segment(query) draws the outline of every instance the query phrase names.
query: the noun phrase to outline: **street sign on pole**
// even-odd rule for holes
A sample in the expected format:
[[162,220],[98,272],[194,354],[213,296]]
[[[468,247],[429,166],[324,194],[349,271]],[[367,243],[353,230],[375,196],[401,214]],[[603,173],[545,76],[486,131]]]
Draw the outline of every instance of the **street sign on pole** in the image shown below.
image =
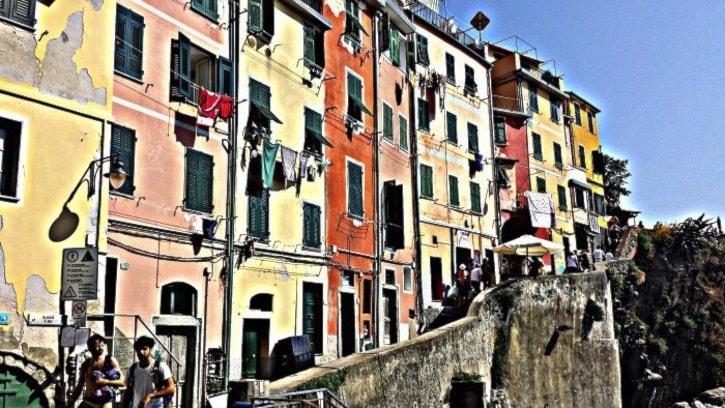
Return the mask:
[[86,300],[97,299],[98,256],[98,252],[97,248],[65,248],[63,252],[62,281],[61,290],[61,300]]

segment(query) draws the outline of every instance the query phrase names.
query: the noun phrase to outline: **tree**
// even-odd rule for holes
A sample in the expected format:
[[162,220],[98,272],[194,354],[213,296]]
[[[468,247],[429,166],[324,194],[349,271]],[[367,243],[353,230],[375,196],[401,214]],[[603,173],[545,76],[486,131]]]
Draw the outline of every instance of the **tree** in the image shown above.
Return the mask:
[[620,209],[620,198],[627,196],[632,192],[627,187],[628,180],[631,174],[627,168],[628,160],[623,160],[615,158],[604,153],[603,155],[604,167],[604,173],[603,177],[604,181],[605,199],[610,209]]

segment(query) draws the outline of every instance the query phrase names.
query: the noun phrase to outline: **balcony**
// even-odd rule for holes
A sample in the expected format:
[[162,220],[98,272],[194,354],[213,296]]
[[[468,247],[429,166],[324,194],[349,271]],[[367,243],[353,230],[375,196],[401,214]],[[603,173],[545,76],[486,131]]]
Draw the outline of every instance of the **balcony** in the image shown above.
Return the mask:
[[408,10],[416,18],[423,20],[442,31],[462,45],[472,50],[478,54],[485,59],[482,42],[461,30],[459,24],[451,18],[447,18],[439,14],[433,10],[417,2],[398,0],[399,5],[403,8]]
[[517,98],[513,98],[499,95],[493,95],[493,108],[515,112],[522,112],[520,104]]

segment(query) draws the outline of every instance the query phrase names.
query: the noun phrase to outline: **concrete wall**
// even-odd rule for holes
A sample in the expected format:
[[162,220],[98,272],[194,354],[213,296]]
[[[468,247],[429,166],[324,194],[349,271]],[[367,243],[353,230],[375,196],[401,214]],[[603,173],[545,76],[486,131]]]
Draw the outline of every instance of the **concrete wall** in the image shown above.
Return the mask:
[[[507,407],[570,407],[575,406],[598,407],[621,407],[618,345],[614,337],[611,302],[606,275],[602,272],[585,274],[550,276],[513,281],[479,295],[469,311],[468,317],[406,342],[347,357],[326,365],[317,367],[270,384],[270,393],[276,393],[318,384],[323,375],[343,381],[337,392],[350,407],[376,406],[399,407],[422,406],[441,406],[449,401],[450,382],[455,370],[479,373],[486,384],[486,396],[494,395]],[[604,320],[587,326],[584,320],[585,305],[590,298],[604,309]],[[494,393],[490,392],[492,382],[503,385]]]

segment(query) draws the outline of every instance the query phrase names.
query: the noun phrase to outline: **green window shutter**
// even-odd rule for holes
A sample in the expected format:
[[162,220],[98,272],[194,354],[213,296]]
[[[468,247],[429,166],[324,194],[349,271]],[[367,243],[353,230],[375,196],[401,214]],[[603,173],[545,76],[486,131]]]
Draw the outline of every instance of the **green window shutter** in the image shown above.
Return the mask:
[[321,210],[319,206],[314,205],[307,203],[303,203],[303,226],[304,230],[303,235],[303,245],[307,247],[320,248],[321,244],[320,239],[320,218]]
[[418,101],[418,128],[425,131],[429,131],[430,127],[429,112],[429,107],[428,103],[425,99],[419,98]]
[[304,30],[304,57],[307,62],[316,63],[315,37],[315,29],[310,26],[305,26],[303,30]]
[[128,62],[128,73],[133,76],[139,79],[142,77],[143,38],[144,24],[143,16],[130,12],[130,21],[130,37],[127,43],[129,43]]
[[475,74],[473,68],[465,64],[465,91],[472,93],[477,93],[477,85],[475,81]]
[[533,156],[534,158],[539,160],[543,160],[543,155],[541,143],[541,139],[540,135],[536,133],[532,133],[533,149]]
[[567,210],[567,204],[566,189],[564,186],[558,185],[557,187],[557,191],[559,208],[560,210],[565,211]]
[[457,144],[458,140],[457,135],[457,116],[447,111],[446,115],[447,119],[447,141]]
[[554,143],[554,149],[555,163],[555,167],[559,169],[563,169],[563,165],[562,152],[561,145],[557,143]]
[[117,9],[114,69],[134,77],[140,79],[142,75],[143,33],[144,26],[143,17],[119,5]]
[[190,209],[208,213],[212,211],[213,207],[212,203],[213,193],[213,160],[212,156],[193,150],[187,150],[186,161],[187,174],[186,193],[186,207]]
[[179,90],[181,94],[187,98],[191,99],[192,90],[191,87],[191,67],[192,63],[191,58],[191,44],[188,38],[179,33]]
[[7,18],[28,27],[34,26],[35,22],[34,15],[35,17],[35,6],[36,0],[0,0],[0,16]]
[[496,144],[507,144],[506,131],[505,120],[502,118],[496,118],[495,123],[495,130],[494,128],[495,136],[495,140]]
[[446,53],[446,71],[447,81],[451,83],[455,83],[455,58],[450,54]]
[[348,212],[352,215],[363,217],[364,215],[363,200],[363,191],[362,168],[361,166],[350,162],[348,162]]
[[407,68],[412,71],[414,71],[416,62],[416,55],[415,42],[412,38],[406,39],[406,56]]
[[433,180],[432,167],[425,165],[421,165],[420,169],[421,185],[421,196],[427,198],[433,198]]
[[394,66],[400,66],[400,52],[399,35],[397,30],[392,24],[390,27],[390,54],[391,60]]
[[268,190],[260,185],[249,185],[249,204],[248,227],[248,234],[252,237],[266,240],[269,236],[268,227],[269,213],[269,194]]
[[230,96],[234,94],[234,79],[233,70],[234,70],[232,61],[226,58],[220,56],[219,61],[219,65],[218,92],[222,94]]
[[399,144],[401,149],[407,151],[408,149],[408,122],[406,118],[399,116],[399,136],[400,140]]
[[263,11],[262,0],[248,0],[248,31],[254,33],[258,33],[262,31],[263,27],[262,15]]
[[124,166],[124,170],[127,174],[126,179],[123,185],[114,191],[125,194],[133,195],[135,188],[133,180],[134,170],[135,146],[136,140],[135,131],[125,128],[119,126],[113,125],[112,128],[111,154],[119,154],[120,160]]
[[365,113],[372,116],[372,114],[365,106],[363,102],[362,85],[362,81],[358,78],[350,73],[349,72],[347,77],[348,93],[348,115],[349,115],[358,120],[362,120],[362,114]]
[[417,62],[423,65],[429,65],[429,61],[427,44],[427,38],[419,34],[416,34],[416,50]]
[[450,205],[455,206],[460,206],[459,194],[458,183],[458,178],[449,174],[449,184],[450,194],[449,201]]
[[470,182],[471,204],[471,211],[477,213],[481,213],[481,196],[480,185],[474,182]]
[[393,128],[393,111],[392,107],[386,104],[383,104],[383,138],[388,141],[393,142],[394,141]]
[[579,164],[581,168],[585,168],[587,167],[586,160],[586,154],[584,146],[580,145],[579,144],[578,150],[579,154],[579,158],[580,162]]
[[474,152],[478,152],[479,148],[478,143],[478,129],[476,125],[472,123],[467,123],[468,133],[468,137],[469,151]]

